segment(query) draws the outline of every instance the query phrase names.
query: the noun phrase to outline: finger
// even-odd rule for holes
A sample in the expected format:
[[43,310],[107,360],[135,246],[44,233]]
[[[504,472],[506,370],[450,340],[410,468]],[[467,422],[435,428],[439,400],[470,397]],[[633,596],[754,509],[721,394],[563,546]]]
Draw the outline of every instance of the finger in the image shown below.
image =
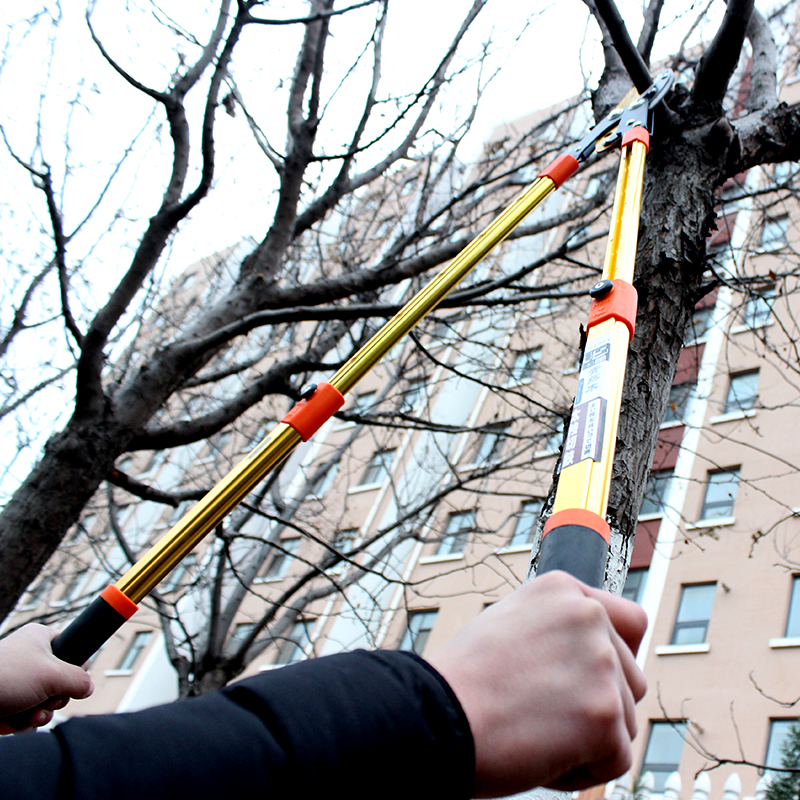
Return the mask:
[[633,653],[623,639],[616,631],[612,631],[612,641],[616,649],[625,680],[631,691],[634,702],[638,702],[645,695],[647,687],[647,681],[642,671],[637,664]]
[[41,727],[49,723],[53,717],[52,711],[40,708],[32,712],[29,719],[29,726],[27,727],[36,728]]
[[637,604],[602,590],[584,587],[585,593],[601,602],[605,609],[613,626],[625,642],[632,653],[636,654],[647,627],[647,616],[643,609]]
[[69,698],[64,696],[55,696],[42,703],[41,707],[47,711],[54,711],[62,709],[69,703]]

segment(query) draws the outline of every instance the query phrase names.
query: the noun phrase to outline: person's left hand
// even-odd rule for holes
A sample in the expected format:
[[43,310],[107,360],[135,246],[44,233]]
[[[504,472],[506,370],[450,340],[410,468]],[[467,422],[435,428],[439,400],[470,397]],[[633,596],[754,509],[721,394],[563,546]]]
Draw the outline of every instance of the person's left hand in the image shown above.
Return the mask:
[[51,644],[58,632],[41,625],[29,624],[0,640],[0,734],[7,734],[47,724],[52,718],[54,711],[64,707],[70,698],[81,699],[88,697],[95,690],[90,677],[84,669],[61,661],[52,653]]

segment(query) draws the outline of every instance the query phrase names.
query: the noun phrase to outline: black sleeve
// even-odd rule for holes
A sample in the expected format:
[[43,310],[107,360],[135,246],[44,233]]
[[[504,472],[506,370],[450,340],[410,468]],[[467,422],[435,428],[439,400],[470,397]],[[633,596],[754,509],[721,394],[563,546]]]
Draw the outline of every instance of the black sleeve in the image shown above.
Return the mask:
[[313,660],[264,673],[203,697],[130,714],[77,718],[58,726],[52,734],[26,734],[0,739],[0,785],[3,796],[20,800],[53,798],[139,800],[266,797],[271,799],[340,796],[351,798],[458,800],[471,797],[474,768],[473,744],[468,722],[448,684],[427,663],[407,652],[358,652]]

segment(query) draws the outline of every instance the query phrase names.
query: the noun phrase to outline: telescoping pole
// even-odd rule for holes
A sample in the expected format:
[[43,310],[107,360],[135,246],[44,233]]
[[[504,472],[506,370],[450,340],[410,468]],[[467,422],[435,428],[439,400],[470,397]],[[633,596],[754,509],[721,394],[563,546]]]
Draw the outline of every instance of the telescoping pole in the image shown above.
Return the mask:
[[603,585],[610,532],[606,514],[628,349],[633,334],[637,309],[637,295],[633,282],[645,160],[649,146],[649,131],[638,124],[624,134],[615,200],[602,277],[590,290],[592,300],[585,348],[578,380],[578,387],[561,457],[561,466],[553,510],[545,525],[537,574],[557,569],[565,570],[589,585],[599,588]]
[[555,159],[518,198],[463,250],[429,285],[413,298],[326,382],[303,389],[301,401],[282,419],[280,424],[114,584],[109,585],[53,642],[53,653],[63,660],[80,665],[93,655],[138,608],[138,603],[267,475],[290,454],[301,441],[306,441],[344,404],[344,397],[423,317],[437,306],[458,283],[532,211],[576,171],[581,163],[594,153],[599,143],[620,136],[620,127],[629,109],[637,108],[647,116],[647,109],[665,94],[672,81],[671,73],[665,72],[657,76],[651,89],[626,109],[616,108],[569,150]]

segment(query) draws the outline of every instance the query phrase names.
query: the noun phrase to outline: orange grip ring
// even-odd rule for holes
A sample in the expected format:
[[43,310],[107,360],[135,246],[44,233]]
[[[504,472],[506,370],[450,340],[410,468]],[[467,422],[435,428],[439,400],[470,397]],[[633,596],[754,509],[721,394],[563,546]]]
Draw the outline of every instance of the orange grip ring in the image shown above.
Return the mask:
[[598,533],[608,545],[610,538],[610,528],[606,520],[596,513],[585,509],[565,509],[551,515],[546,522],[543,531],[543,537],[555,528],[572,525],[591,529]]
[[307,441],[345,402],[344,396],[334,387],[328,383],[319,383],[310,398],[302,400],[293,407],[284,417],[281,422],[291,426],[301,437],[303,441]]
[[101,593],[101,598],[123,617],[127,620],[131,618],[138,609],[138,605],[129,598],[120,590],[115,585],[111,584],[106,587]]

